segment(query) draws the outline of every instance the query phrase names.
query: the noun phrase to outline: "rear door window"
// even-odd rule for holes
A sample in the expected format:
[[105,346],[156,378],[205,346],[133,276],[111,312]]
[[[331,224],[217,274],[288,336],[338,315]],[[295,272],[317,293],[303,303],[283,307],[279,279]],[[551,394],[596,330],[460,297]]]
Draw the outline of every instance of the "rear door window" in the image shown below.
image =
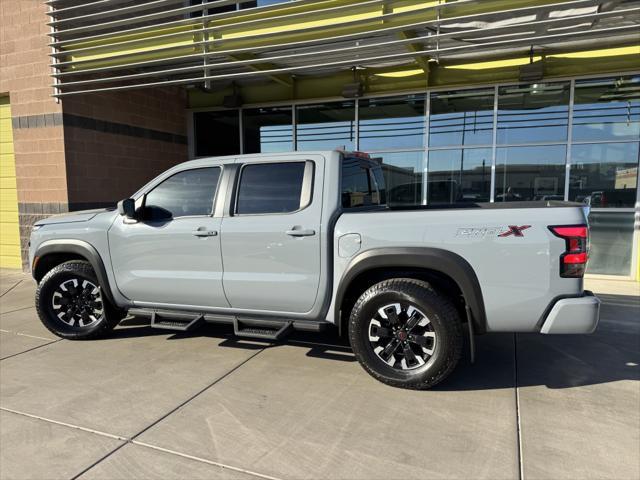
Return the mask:
[[242,168],[238,189],[235,213],[240,215],[263,214],[278,214],[294,212],[302,208],[302,196],[305,173],[305,162],[284,162],[280,163],[248,164]]

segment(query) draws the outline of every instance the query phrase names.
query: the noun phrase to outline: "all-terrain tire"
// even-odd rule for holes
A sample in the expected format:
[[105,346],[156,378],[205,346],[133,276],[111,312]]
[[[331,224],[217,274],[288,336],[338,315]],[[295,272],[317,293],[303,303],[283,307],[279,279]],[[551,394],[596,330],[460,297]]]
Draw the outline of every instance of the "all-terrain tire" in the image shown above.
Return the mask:
[[[71,260],[63,263],[55,267],[44,276],[37,287],[35,298],[35,306],[40,319],[46,328],[59,337],[74,340],[87,340],[100,338],[108,335],[124,316],[123,312],[116,308],[106,299],[92,267],[88,262],[79,260]],[[86,321],[82,317],[82,310],[83,306],[94,316],[86,319],[87,325],[81,325]],[[79,312],[74,315],[65,312],[68,303],[73,303],[74,312]],[[91,295],[91,291],[96,292]]]
[[[461,321],[457,310],[448,298],[434,290],[429,283],[411,278],[396,278],[382,281],[372,286],[361,295],[354,305],[349,320],[349,339],[354,353],[360,363],[369,374],[378,380],[391,386],[412,389],[428,389],[442,381],[454,370],[461,357],[463,346],[463,337]],[[404,317],[405,333],[401,334],[402,327],[394,327],[395,337],[381,337],[377,332],[380,323],[389,321],[379,313],[381,309],[393,315],[395,307],[389,312],[388,308],[393,305],[401,305],[401,309],[395,319],[401,318],[397,323],[381,325],[379,328],[387,334],[391,331],[388,325],[401,325]],[[369,339],[376,338],[391,338],[400,343],[400,355],[393,354],[387,362],[383,356],[387,353]],[[412,335],[407,325],[408,313],[420,312],[428,320],[420,320],[424,326],[422,335]],[[405,361],[396,357],[406,357],[403,353],[408,344],[425,358],[415,359],[414,353],[408,352]],[[411,338],[423,343],[421,345],[411,344]],[[415,365],[410,367],[408,359]],[[433,351],[430,356],[424,352]]]

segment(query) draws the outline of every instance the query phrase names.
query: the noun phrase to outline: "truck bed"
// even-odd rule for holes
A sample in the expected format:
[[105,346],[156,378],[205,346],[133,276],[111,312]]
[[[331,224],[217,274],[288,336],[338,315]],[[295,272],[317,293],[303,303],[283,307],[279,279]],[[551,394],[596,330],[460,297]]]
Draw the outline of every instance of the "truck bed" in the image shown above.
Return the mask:
[[[540,323],[548,305],[557,297],[575,295],[583,292],[583,280],[576,278],[561,278],[559,274],[559,258],[565,250],[565,241],[555,236],[547,227],[555,225],[574,225],[586,223],[584,205],[570,202],[545,201],[529,202],[460,204],[449,206],[417,206],[343,213],[336,223],[334,239],[337,245],[341,236],[354,232],[361,236],[360,253],[370,249],[393,247],[427,247],[450,251],[462,257],[473,269],[481,286],[487,317],[487,331],[532,332],[540,330]],[[348,266],[348,260],[335,255],[335,274],[337,278]],[[526,227],[519,235],[500,236],[501,233],[508,232],[511,226]]]

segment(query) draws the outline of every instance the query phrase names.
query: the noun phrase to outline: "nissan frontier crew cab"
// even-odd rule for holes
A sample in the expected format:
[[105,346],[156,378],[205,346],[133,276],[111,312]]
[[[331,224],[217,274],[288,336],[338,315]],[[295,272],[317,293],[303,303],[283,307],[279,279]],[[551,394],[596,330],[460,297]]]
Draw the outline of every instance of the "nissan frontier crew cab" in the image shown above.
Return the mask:
[[599,300],[583,288],[583,276],[587,262],[589,233],[584,209],[581,205],[554,201],[393,207],[393,198],[387,202],[382,164],[365,154],[327,151],[247,155],[192,160],[169,169],[113,209],[86,211],[51,217],[36,223],[31,236],[30,255],[33,276],[37,283],[36,307],[44,326],[63,339],[94,339],[108,334],[126,314],[150,317],[151,327],[185,331],[207,322],[232,323],[236,335],[278,340],[292,330],[318,331],[331,324],[347,335],[355,355],[366,371],[381,382],[400,387],[420,389],[432,387],[450,374],[462,355],[464,335],[468,332],[472,348],[474,335],[490,332],[538,332],[544,334],[593,333],[599,318]]

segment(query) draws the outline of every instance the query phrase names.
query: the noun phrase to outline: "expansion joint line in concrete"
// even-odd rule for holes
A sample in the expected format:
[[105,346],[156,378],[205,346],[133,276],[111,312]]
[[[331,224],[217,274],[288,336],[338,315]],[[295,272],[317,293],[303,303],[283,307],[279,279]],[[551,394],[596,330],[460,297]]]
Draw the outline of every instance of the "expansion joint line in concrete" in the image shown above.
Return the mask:
[[230,375],[254,358],[262,352],[270,347],[270,345],[259,350],[224,374],[213,381],[147,426],[132,436],[127,438],[118,437],[124,442],[112,450],[74,476],[71,480],[75,480],[79,478],[87,472],[108,458],[128,444],[132,444],[144,447],[198,461],[230,470],[236,471],[268,480],[278,480],[280,479],[256,472],[251,471],[238,467],[232,466],[193,456],[172,450],[141,442],[136,440],[138,437],[174,413]]

